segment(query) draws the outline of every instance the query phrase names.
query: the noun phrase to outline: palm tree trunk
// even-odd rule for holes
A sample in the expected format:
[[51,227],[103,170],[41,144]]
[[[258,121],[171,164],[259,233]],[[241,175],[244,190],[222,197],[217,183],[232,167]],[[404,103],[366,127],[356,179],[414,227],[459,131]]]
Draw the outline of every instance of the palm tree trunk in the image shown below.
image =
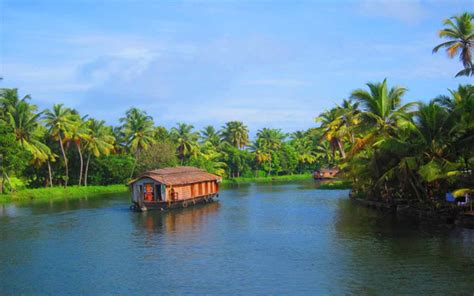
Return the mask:
[[51,165],[49,160],[47,160],[48,171],[49,177],[49,184],[51,188],[53,185],[52,178],[52,174]]
[[0,190],[0,194],[3,194],[5,190],[5,180],[3,174],[3,172],[1,178]]
[[84,177],[84,186],[87,186],[88,176],[89,163],[91,155],[91,153],[89,153],[87,157],[85,170]]
[[14,190],[14,188],[12,186],[11,181],[7,173],[5,171],[4,176],[4,180],[6,180],[6,181],[9,186],[11,190],[12,193]]
[[132,167],[131,175],[130,176],[130,180],[133,176],[134,172],[139,156],[139,152],[140,153],[138,149],[137,150],[135,154],[135,158],[134,163]]
[[345,159],[346,157],[346,155],[343,148],[342,143],[339,139],[338,142],[337,140],[339,150],[342,158]]
[[68,160],[65,151],[63,143],[61,136],[60,134],[59,136],[59,140],[60,146],[64,161],[65,167],[65,175],[66,173],[65,180],[65,187],[67,187],[69,175],[68,177]]
[[83,168],[84,164],[82,152],[80,146],[80,144],[76,142],[76,145],[80,159],[80,167],[79,180],[78,184],[80,187],[82,182]]

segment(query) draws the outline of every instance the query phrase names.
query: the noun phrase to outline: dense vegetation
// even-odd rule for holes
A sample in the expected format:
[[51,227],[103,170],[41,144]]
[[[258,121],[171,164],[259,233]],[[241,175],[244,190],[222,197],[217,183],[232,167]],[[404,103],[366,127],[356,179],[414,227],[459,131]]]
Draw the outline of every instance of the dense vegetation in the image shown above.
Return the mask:
[[[254,140],[250,140],[248,127],[240,121],[230,121],[219,129],[209,125],[197,132],[192,125],[181,123],[170,129],[155,125],[154,119],[141,109],[130,108],[120,120],[120,125],[113,127],[58,103],[51,109],[40,111],[31,101],[30,96],[21,97],[16,89],[0,89],[0,179],[2,192],[23,187],[67,186],[71,184],[80,186],[124,183],[143,171],[166,166],[185,165],[196,166],[227,178],[248,178],[309,173],[320,167],[339,167],[344,175],[353,182],[354,190],[372,197],[389,199],[400,198],[430,201],[440,198],[449,190],[455,190],[458,195],[473,189],[474,141],[474,86],[463,85],[426,103],[414,102],[402,105],[402,99],[407,90],[401,86],[390,87],[385,80],[354,91],[341,104],[320,114],[316,119],[320,126],[289,134],[283,133],[280,129],[264,128],[258,131]],[[450,40],[435,47],[433,53],[444,47],[451,58],[458,54],[464,69],[456,75],[472,76],[473,14],[465,13],[445,21],[446,28],[440,31],[440,36]]]
[[51,109],[41,111],[31,102],[29,96],[20,98],[17,89],[2,89],[0,94],[1,172],[1,184],[2,192],[23,186],[29,187],[60,186],[76,185],[80,186],[124,183],[141,172],[155,168],[179,165],[188,165],[200,167],[210,172],[229,178],[280,175],[311,172],[316,166],[334,164],[334,154],[328,145],[320,142],[320,132],[316,129],[287,135],[277,129],[259,129],[255,141],[250,141],[248,128],[242,122],[234,121],[228,122],[219,130],[207,125],[202,131],[196,131],[192,125],[181,123],[170,129],[155,125],[152,117],[137,108],[130,108],[120,120],[121,125],[116,127],[108,126],[102,121],[83,116],[76,110],[57,104]]

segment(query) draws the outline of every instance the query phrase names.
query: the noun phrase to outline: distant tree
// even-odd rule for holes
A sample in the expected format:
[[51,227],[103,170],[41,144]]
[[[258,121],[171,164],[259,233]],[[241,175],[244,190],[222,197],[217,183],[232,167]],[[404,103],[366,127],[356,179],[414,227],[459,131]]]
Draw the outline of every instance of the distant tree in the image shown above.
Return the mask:
[[201,137],[201,142],[204,144],[208,142],[209,143],[213,145],[214,147],[218,147],[221,141],[221,137],[220,132],[216,131],[214,127],[209,125],[210,126],[205,126],[201,132],[200,139]]
[[272,153],[280,149],[286,136],[280,129],[263,128],[257,132],[257,137],[256,141],[260,150],[265,153],[266,153],[266,157],[268,161],[268,175],[271,175],[272,169],[272,162],[275,157]]
[[8,125],[2,120],[0,120],[0,193],[4,193],[9,185],[10,190],[12,187],[10,180],[10,173],[20,173],[28,164],[28,156],[26,151],[21,148],[19,143],[16,139],[12,128]]
[[46,125],[49,129],[49,133],[53,138],[59,142],[60,147],[63,158],[65,169],[65,175],[64,184],[67,188],[69,176],[68,161],[64,145],[64,142],[70,139],[71,135],[71,130],[74,125],[74,116],[69,108],[65,108],[62,103],[54,105],[52,110],[46,110],[44,116],[44,120]]
[[172,167],[177,165],[176,148],[171,142],[167,141],[158,142],[150,146],[148,150],[144,151],[140,156],[139,161],[137,168],[140,173],[150,170],[155,169],[166,167]]
[[193,131],[194,127],[193,125],[189,125],[184,123],[178,123],[176,127],[171,128],[171,138],[177,147],[177,153],[180,159],[182,165],[184,164],[184,160],[188,157],[198,152],[198,141],[199,133]]
[[108,156],[114,149],[115,138],[114,137],[111,128],[105,126],[105,121],[99,121],[94,119],[90,119],[86,122],[88,129],[89,133],[87,141],[84,148],[86,152],[87,157],[84,175],[84,185],[87,186],[88,184],[88,179],[89,165],[91,156],[97,157],[104,156]]
[[224,141],[226,141],[238,149],[242,149],[250,143],[249,138],[248,132],[248,127],[244,125],[242,121],[231,121],[226,123],[224,127],[222,128],[221,135]]
[[0,100],[6,123],[12,128],[16,139],[20,144],[20,146],[31,154],[33,163],[37,164],[41,164],[50,159],[51,151],[49,147],[41,141],[42,130],[38,120],[42,113],[36,113],[37,107],[34,105],[27,103],[31,96],[26,96],[20,100],[18,97],[18,93],[16,89],[5,89],[0,95]]
[[146,112],[135,108],[131,108],[126,111],[125,117],[121,118],[120,121],[122,124],[121,132],[123,133],[125,143],[129,150],[135,156],[135,162],[131,169],[130,178],[132,178],[134,173],[137,162],[141,152],[147,150],[149,146],[155,143],[155,132],[153,120]]
[[84,121],[85,117],[81,119],[78,113],[74,112],[74,121],[70,131],[71,134],[70,139],[75,145],[78,153],[80,162],[79,169],[79,176],[78,185],[81,186],[82,184],[82,180],[84,168],[84,164],[83,149],[85,143],[90,140],[91,136],[90,135],[90,130],[88,124]]
[[154,132],[154,137],[157,142],[166,141],[170,139],[170,134],[166,128],[162,126],[156,126]]

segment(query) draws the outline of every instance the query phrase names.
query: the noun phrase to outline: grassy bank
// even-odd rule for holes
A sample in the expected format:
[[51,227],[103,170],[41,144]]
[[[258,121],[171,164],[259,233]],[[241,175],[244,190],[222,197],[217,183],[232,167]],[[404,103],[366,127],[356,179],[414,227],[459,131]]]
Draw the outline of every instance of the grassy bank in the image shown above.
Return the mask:
[[116,185],[102,186],[89,186],[85,187],[71,186],[66,188],[62,187],[44,188],[26,189],[4,195],[0,195],[0,203],[6,203],[14,201],[39,200],[51,200],[76,198],[80,198],[95,194],[108,193],[122,193],[128,191],[128,187],[121,184]]
[[312,178],[312,174],[296,174],[294,175],[275,176],[263,177],[241,177],[229,179],[224,179],[222,183],[225,184],[231,184],[252,183],[252,182],[259,183],[282,182],[301,180],[307,180]]
[[352,188],[352,184],[350,181],[342,180],[333,180],[331,181],[323,181],[319,187],[317,189],[332,190],[350,189]]

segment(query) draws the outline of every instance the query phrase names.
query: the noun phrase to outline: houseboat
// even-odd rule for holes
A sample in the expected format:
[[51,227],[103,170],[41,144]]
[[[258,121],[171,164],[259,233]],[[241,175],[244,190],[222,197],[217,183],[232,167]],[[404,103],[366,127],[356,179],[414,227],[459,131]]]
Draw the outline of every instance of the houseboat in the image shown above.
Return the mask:
[[144,211],[152,209],[184,208],[198,203],[211,202],[216,197],[218,197],[219,185],[222,179],[220,177],[195,167],[187,167],[184,166],[180,167],[166,168],[148,171],[142,174],[130,183],[132,194],[132,208],[136,210]]
[[313,176],[315,180],[332,179],[334,179],[338,173],[340,171],[336,168],[326,168],[328,169],[324,169],[316,170],[313,174]]

